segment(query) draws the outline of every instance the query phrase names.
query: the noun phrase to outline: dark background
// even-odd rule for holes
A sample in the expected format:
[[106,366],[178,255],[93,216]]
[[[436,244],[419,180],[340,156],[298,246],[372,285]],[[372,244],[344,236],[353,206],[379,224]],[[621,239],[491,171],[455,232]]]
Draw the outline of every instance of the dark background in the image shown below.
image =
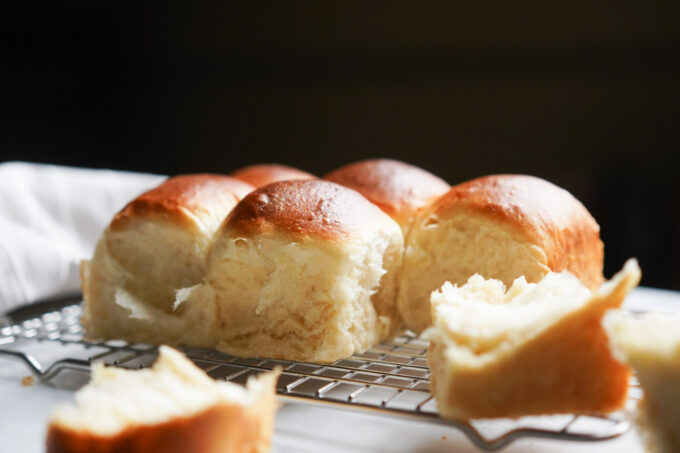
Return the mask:
[[631,255],[641,260],[645,285],[680,289],[680,190],[676,180],[680,132],[680,1],[669,1],[604,4],[600,2],[430,2],[426,4],[391,2],[247,2],[231,3],[75,1],[11,2],[0,11],[1,42],[0,161],[19,160],[175,174],[201,171],[228,172],[247,164],[265,161],[283,162],[320,175],[346,162],[367,157],[393,157],[424,167],[454,184],[477,176],[502,172],[535,174],[563,186],[580,198],[600,223],[606,248],[606,273],[609,277]]

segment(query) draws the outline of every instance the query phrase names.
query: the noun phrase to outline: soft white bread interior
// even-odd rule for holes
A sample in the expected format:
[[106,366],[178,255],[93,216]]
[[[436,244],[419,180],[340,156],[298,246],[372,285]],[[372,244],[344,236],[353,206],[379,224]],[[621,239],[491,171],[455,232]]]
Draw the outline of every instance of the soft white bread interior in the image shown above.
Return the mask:
[[407,239],[399,295],[399,309],[408,328],[418,333],[431,324],[429,299],[431,291],[439,287],[446,281],[462,284],[473,274],[500,280],[508,286],[518,277],[524,276],[528,282],[537,282],[550,271],[559,272],[567,269],[592,290],[602,283],[603,246],[599,236],[599,226],[581,203],[565,190],[539,178],[520,175],[498,175],[480,178],[458,185],[424,209],[417,217]]
[[504,283],[497,280],[485,280],[477,274],[461,287],[445,283],[440,291],[433,292],[431,300],[434,325],[423,334],[431,341],[428,355],[433,393],[442,416],[455,419],[484,418],[560,413],[608,412],[621,408],[625,401],[628,386],[629,368],[614,358],[601,325],[601,319],[606,310],[620,306],[627,293],[639,283],[640,271],[635,260],[629,260],[620,273],[593,293],[569,272],[550,273],[538,283],[527,283],[523,277],[518,278],[506,293]]
[[194,452],[201,453],[216,452],[269,452],[275,412],[277,407],[274,390],[278,372],[272,372],[250,379],[245,387],[223,381],[214,381],[178,351],[161,346],[159,357],[151,369],[129,370],[105,366],[100,362],[93,365],[91,382],[75,394],[75,404],[58,405],[52,415],[47,438],[47,453],[122,452],[133,453],[154,451],[167,453]]
[[250,184],[255,187],[261,187],[270,183],[288,180],[296,180],[315,179],[315,176],[299,169],[279,164],[268,163],[270,164],[257,164],[244,167],[233,172],[231,176]]
[[450,190],[450,185],[440,178],[418,167],[396,160],[380,158],[358,161],[341,167],[327,174],[324,179],[343,185],[359,192],[389,215],[400,224],[405,237],[406,237],[416,214],[437,198]]
[[651,313],[639,316],[619,311],[611,311],[606,314],[603,320],[603,325],[612,345],[615,355],[633,368],[644,391],[644,397],[640,403],[639,422],[646,436],[649,450],[658,453],[674,453],[680,451],[680,313]]
[[[198,284],[204,275],[208,250],[221,223],[237,202],[254,189],[251,185],[231,177],[218,175],[199,174],[174,177],[130,202],[113,220],[98,243],[93,259],[83,263],[81,270],[83,294],[85,303],[83,321],[89,338],[124,338],[130,341],[177,343],[195,332],[202,335],[201,323],[186,327],[189,322],[184,319],[187,306],[178,311],[173,308],[176,290]],[[172,335],[158,335],[162,331]]]
[[228,217],[209,255],[209,264],[204,283],[193,290],[185,302],[195,306],[216,305],[217,327],[214,335],[218,349],[241,356],[270,357],[317,362],[330,362],[367,348],[392,334],[400,325],[395,303],[396,273],[403,250],[403,240],[400,228],[391,218],[355,191],[323,180],[303,180],[274,183],[254,191],[240,202]]

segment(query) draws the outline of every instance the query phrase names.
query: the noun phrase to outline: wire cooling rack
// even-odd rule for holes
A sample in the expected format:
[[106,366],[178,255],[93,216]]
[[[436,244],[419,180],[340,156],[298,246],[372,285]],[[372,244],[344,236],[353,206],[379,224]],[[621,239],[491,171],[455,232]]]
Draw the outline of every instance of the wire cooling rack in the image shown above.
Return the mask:
[[[244,384],[248,378],[278,366],[284,369],[277,383],[277,392],[283,398],[353,410],[374,410],[386,415],[411,418],[422,422],[446,425],[459,429],[478,447],[486,451],[498,450],[521,437],[537,437],[574,441],[593,441],[610,439],[626,432],[630,425],[626,411],[605,415],[565,415],[526,417],[515,419],[471,420],[466,423],[439,418],[436,404],[430,393],[429,371],[425,356],[428,343],[411,335],[402,335],[389,342],[384,342],[361,354],[326,365],[255,358],[240,358],[212,350],[193,348],[182,348],[190,359],[214,378]],[[108,365],[132,369],[149,367],[158,355],[156,346],[144,344],[130,344],[122,341],[90,342],[84,340],[80,320],[81,310],[79,298],[68,298],[61,301],[37,304],[0,319],[0,355],[12,356],[24,361],[37,377],[48,384],[74,389],[88,381],[90,363],[101,360]],[[642,394],[637,382],[633,377],[628,408],[633,407]]]

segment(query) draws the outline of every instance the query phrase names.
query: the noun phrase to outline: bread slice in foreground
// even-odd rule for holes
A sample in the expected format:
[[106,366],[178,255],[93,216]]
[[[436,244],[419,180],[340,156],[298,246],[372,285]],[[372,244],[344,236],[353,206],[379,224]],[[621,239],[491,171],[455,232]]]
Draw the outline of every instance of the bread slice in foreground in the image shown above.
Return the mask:
[[246,387],[226,382],[214,381],[179,352],[161,345],[159,357],[151,369],[127,370],[111,367],[98,363],[93,366],[92,381],[75,394],[76,403],[59,406],[53,412],[47,436],[47,453],[150,452],[190,452],[194,453],[221,452],[244,452],[252,453],[269,451],[275,413],[277,406],[274,389],[278,372],[271,372],[249,380]]
[[441,416],[456,419],[485,418],[562,413],[603,413],[619,409],[625,403],[630,369],[613,357],[600,322],[605,310],[620,306],[627,293],[639,283],[640,267],[631,259],[612,280],[593,293],[569,273],[552,273],[536,284],[527,283],[523,278],[517,279],[506,293],[502,282],[474,275],[463,287],[454,287],[448,282],[431,296],[434,325],[424,336],[431,340],[428,356],[433,390]]
[[606,314],[603,320],[603,326],[611,342],[616,356],[632,366],[644,391],[644,397],[640,405],[639,421],[647,438],[648,445],[651,451],[662,453],[680,452],[680,314],[672,313],[650,313],[636,319],[632,314],[617,311],[613,311]]

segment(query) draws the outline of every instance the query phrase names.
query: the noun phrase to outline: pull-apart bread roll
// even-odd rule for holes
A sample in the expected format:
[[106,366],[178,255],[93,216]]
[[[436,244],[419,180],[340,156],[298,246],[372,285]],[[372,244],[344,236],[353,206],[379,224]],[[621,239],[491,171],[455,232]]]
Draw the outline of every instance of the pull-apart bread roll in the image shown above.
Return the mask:
[[179,289],[198,284],[204,276],[207,252],[221,223],[237,202],[254,189],[251,185],[227,176],[204,174],[173,177],[129,203],[113,220],[98,243],[93,259],[82,264],[81,275],[85,303],[83,321],[89,338],[123,338],[130,341],[174,343],[192,336],[193,330],[200,331],[200,326],[189,326],[186,331],[182,317],[184,309],[174,311],[175,292]]
[[602,316],[609,309],[619,307],[625,297],[639,282],[640,271],[635,260],[629,260],[620,273],[593,293],[569,272],[550,273],[538,283],[528,283],[520,276],[506,293],[502,282],[475,275],[463,287],[454,287],[448,282],[431,296],[434,325],[423,334],[431,340],[428,355],[433,391],[441,416],[454,419],[487,418],[562,413],[603,413],[619,409],[624,405],[628,389],[629,369],[612,355],[607,337],[601,325]]
[[337,169],[326,175],[324,179],[343,185],[359,192],[393,218],[401,227],[405,238],[417,213],[430,203],[440,196],[449,191],[450,187],[448,183],[436,176],[418,167],[399,161],[388,159],[371,159],[352,163]]
[[355,191],[323,180],[276,182],[252,192],[237,205],[227,219],[209,255],[209,265],[204,284],[193,290],[185,303],[202,305],[212,300],[217,306],[217,348],[233,354],[321,362],[330,362],[367,348],[391,334],[399,325],[395,301],[396,283],[395,274],[403,249],[403,238],[398,225],[378,208]]
[[317,178],[313,175],[295,168],[279,164],[258,164],[245,167],[235,171],[231,175],[236,178],[257,187],[261,187],[270,183],[288,180],[300,180],[313,179]]
[[152,369],[130,370],[104,366],[101,362],[93,366],[92,381],[75,394],[76,403],[59,406],[53,412],[47,436],[47,453],[146,453],[150,452],[179,453],[263,453],[269,451],[275,413],[277,407],[274,388],[278,373],[272,372],[250,379],[245,387],[223,381],[215,381],[178,352],[167,347],[161,347],[159,357]]
[[599,236],[599,226],[581,203],[566,191],[540,178],[520,175],[497,175],[479,178],[456,186],[420,213],[416,219],[406,245],[399,297],[399,309],[408,328],[420,332],[431,324],[429,304],[430,293],[446,281],[462,284],[473,274],[500,280],[508,286],[518,277],[524,276],[528,282],[537,282],[549,272],[570,271],[590,289],[596,289],[602,282],[603,246]]
[[675,453],[680,451],[680,313],[650,313],[638,318],[631,314],[618,311],[613,311],[606,314],[603,320],[603,325],[612,344],[616,356],[632,366],[644,391],[644,397],[640,404],[640,412],[638,420],[645,434],[650,451],[661,453]]

